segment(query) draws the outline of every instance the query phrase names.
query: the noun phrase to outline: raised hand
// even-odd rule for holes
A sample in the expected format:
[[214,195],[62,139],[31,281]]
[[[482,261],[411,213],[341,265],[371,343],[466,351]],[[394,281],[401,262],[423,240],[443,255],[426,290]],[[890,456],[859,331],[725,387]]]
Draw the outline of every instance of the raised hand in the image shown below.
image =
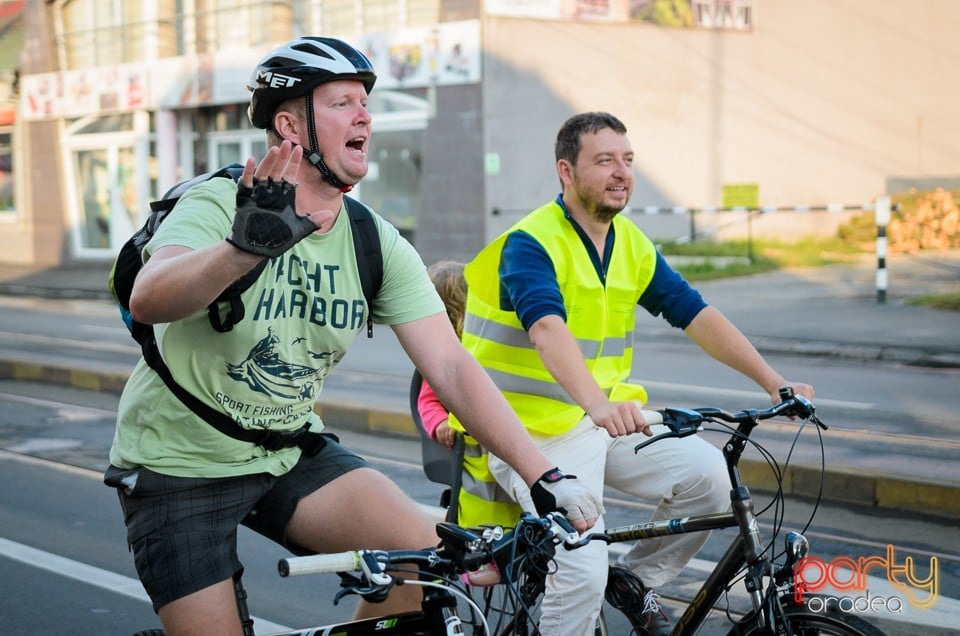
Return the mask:
[[310,218],[296,214],[295,199],[299,166],[303,156],[302,149],[285,140],[280,146],[271,147],[261,162],[255,168],[253,158],[248,159],[238,186],[236,201],[236,212],[230,234],[226,240],[242,251],[271,258],[279,255],[319,228]]

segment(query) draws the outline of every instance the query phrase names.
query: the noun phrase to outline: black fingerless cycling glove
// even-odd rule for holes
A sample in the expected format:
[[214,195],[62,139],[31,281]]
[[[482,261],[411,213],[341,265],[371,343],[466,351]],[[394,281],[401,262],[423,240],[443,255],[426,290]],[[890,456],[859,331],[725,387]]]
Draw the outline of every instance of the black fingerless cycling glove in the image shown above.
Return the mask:
[[281,254],[318,228],[308,217],[297,216],[295,209],[295,186],[285,182],[275,182],[270,179],[259,181],[255,179],[252,189],[239,182],[236,199],[236,211],[230,235],[225,240],[245,252],[272,258]]

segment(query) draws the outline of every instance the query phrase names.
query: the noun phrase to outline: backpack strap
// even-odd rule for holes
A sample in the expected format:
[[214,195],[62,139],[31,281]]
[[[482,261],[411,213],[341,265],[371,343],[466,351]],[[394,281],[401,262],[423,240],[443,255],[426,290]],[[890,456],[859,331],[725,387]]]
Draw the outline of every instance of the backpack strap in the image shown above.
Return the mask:
[[171,188],[158,200],[150,202],[151,215],[148,219],[147,226],[150,237],[156,232],[158,226],[175,206],[182,195],[191,187],[202,182],[215,178],[232,178],[234,182],[238,182],[242,174],[244,167],[237,163],[231,163],[215,171],[202,174],[177,184]]
[[144,339],[142,347],[143,356],[148,365],[157,373],[171,392],[195,414],[221,433],[237,440],[255,444],[269,451],[273,451],[296,446],[309,456],[314,456],[323,449],[327,442],[327,435],[310,431],[310,422],[293,431],[254,430],[242,428],[237,422],[227,415],[210,407],[190,393],[175,381],[169,368],[163,360],[157,346],[153,329],[150,328]]
[[[245,313],[244,305],[240,297],[259,277],[270,259],[263,259],[255,267],[224,290],[208,307],[208,317],[211,325],[217,332],[222,333],[232,330],[233,326],[243,320]],[[221,304],[226,304],[226,314],[221,314]]]
[[[225,289],[208,307],[208,318],[213,329],[220,333],[231,331],[233,326],[243,320],[245,313],[244,305],[240,298],[241,294],[249,288],[259,277],[268,263],[268,259],[263,259],[256,266]],[[194,183],[220,177],[231,178],[238,183],[244,168],[240,164],[234,163],[175,187],[167,196],[175,197],[174,202]],[[222,313],[222,304],[226,304],[226,312]]]
[[[327,435],[309,431],[309,423],[293,431],[252,430],[244,428],[227,415],[208,406],[176,382],[159,352],[152,326],[145,326],[142,347],[143,359],[158,375],[173,394],[196,415],[223,434],[238,440],[258,445],[270,451],[296,446],[312,457],[327,444]],[[343,197],[350,221],[360,278],[368,314],[367,329],[368,337],[372,337],[373,326],[371,314],[374,299],[382,283],[383,267],[379,233],[371,212],[365,205],[349,197]],[[261,274],[269,259],[265,258],[259,265],[229,287],[207,308],[211,324],[218,332],[228,331],[245,316],[240,296]],[[218,303],[229,302],[226,317],[221,317]]]
[[345,205],[350,221],[359,274],[364,296],[367,303],[367,338],[373,338],[373,328],[372,315],[373,301],[381,287],[383,275],[383,261],[379,234],[375,222],[369,209],[362,203],[348,196],[344,196]]
[[[353,198],[344,196],[344,202],[351,224],[351,230],[362,289],[367,305],[367,338],[373,338],[372,308],[374,300],[382,284],[383,270],[382,254],[378,231],[370,210],[363,204]],[[268,263],[268,259],[264,259],[256,267],[233,283],[212,303],[208,306],[208,315],[211,326],[218,332],[223,333],[229,331],[245,317],[245,308],[239,296],[256,281]],[[238,180],[242,171],[234,164],[218,171],[208,178],[228,176]],[[221,304],[227,303],[226,313],[222,312]]]

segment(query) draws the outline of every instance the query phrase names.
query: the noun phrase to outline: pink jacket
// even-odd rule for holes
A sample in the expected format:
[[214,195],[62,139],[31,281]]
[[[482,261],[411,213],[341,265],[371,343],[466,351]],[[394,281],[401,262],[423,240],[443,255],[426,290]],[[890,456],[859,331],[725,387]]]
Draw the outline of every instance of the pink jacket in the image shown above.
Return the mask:
[[431,438],[436,439],[435,431],[442,422],[448,419],[449,412],[440,401],[436,394],[426,381],[422,381],[421,387],[417,403],[417,408],[426,431]]

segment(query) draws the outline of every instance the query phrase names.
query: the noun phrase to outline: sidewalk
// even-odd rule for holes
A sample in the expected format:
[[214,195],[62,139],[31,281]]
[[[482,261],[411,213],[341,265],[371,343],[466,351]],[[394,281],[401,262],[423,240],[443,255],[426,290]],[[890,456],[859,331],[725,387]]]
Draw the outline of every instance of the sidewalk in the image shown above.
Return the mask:
[[[928,293],[960,293],[960,250],[917,255],[896,255],[888,258],[886,271],[889,279],[885,302],[878,302],[876,261],[866,256],[857,264],[805,269],[785,270],[766,274],[696,283],[706,299],[724,312],[762,351],[867,360],[887,360],[934,367],[960,368],[960,313],[909,305],[909,300]],[[110,263],[87,263],[52,269],[0,264],[0,294],[65,299],[111,299],[107,285]],[[664,324],[647,328],[651,335],[683,338],[682,334]]]
[[[918,257],[896,256],[888,261],[889,284],[885,303],[878,303],[875,283],[876,265],[865,260],[859,264],[787,271],[697,284],[706,299],[722,310],[764,352],[873,361],[890,361],[928,367],[960,369],[960,314],[907,304],[908,300],[924,293],[960,292],[960,251]],[[835,501],[864,504],[960,519],[960,484],[951,459],[960,448],[960,433],[955,437],[905,444],[878,434],[834,435],[830,441],[835,457],[827,466],[825,495]],[[407,408],[405,379],[387,380],[383,387],[337,385],[332,377],[324,391],[321,414],[339,427],[400,436],[416,436]],[[92,264],[49,270],[0,266],[0,295],[72,299],[110,299],[106,284],[109,265]],[[46,381],[117,393],[125,381],[127,372],[86,362],[83,368],[66,368],[41,357],[0,355],[0,377]],[[798,496],[814,496],[819,486],[818,466],[796,462],[786,477],[787,491]],[[660,320],[639,322],[637,338],[685,340],[684,335]],[[756,466],[744,462],[744,474],[760,486],[770,472],[758,462]],[[907,469],[893,476],[882,460],[894,454]]]
[[[896,255],[887,260],[888,281],[885,302],[878,302],[876,261],[865,258],[855,265],[840,265],[818,268],[785,270],[749,277],[721,279],[696,284],[706,299],[724,312],[754,343],[761,351],[856,359],[893,361],[924,366],[960,368],[960,313],[910,305],[909,301],[922,295],[936,293],[960,293],[960,250],[919,255]],[[664,326],[663,334],[677,332]]]

